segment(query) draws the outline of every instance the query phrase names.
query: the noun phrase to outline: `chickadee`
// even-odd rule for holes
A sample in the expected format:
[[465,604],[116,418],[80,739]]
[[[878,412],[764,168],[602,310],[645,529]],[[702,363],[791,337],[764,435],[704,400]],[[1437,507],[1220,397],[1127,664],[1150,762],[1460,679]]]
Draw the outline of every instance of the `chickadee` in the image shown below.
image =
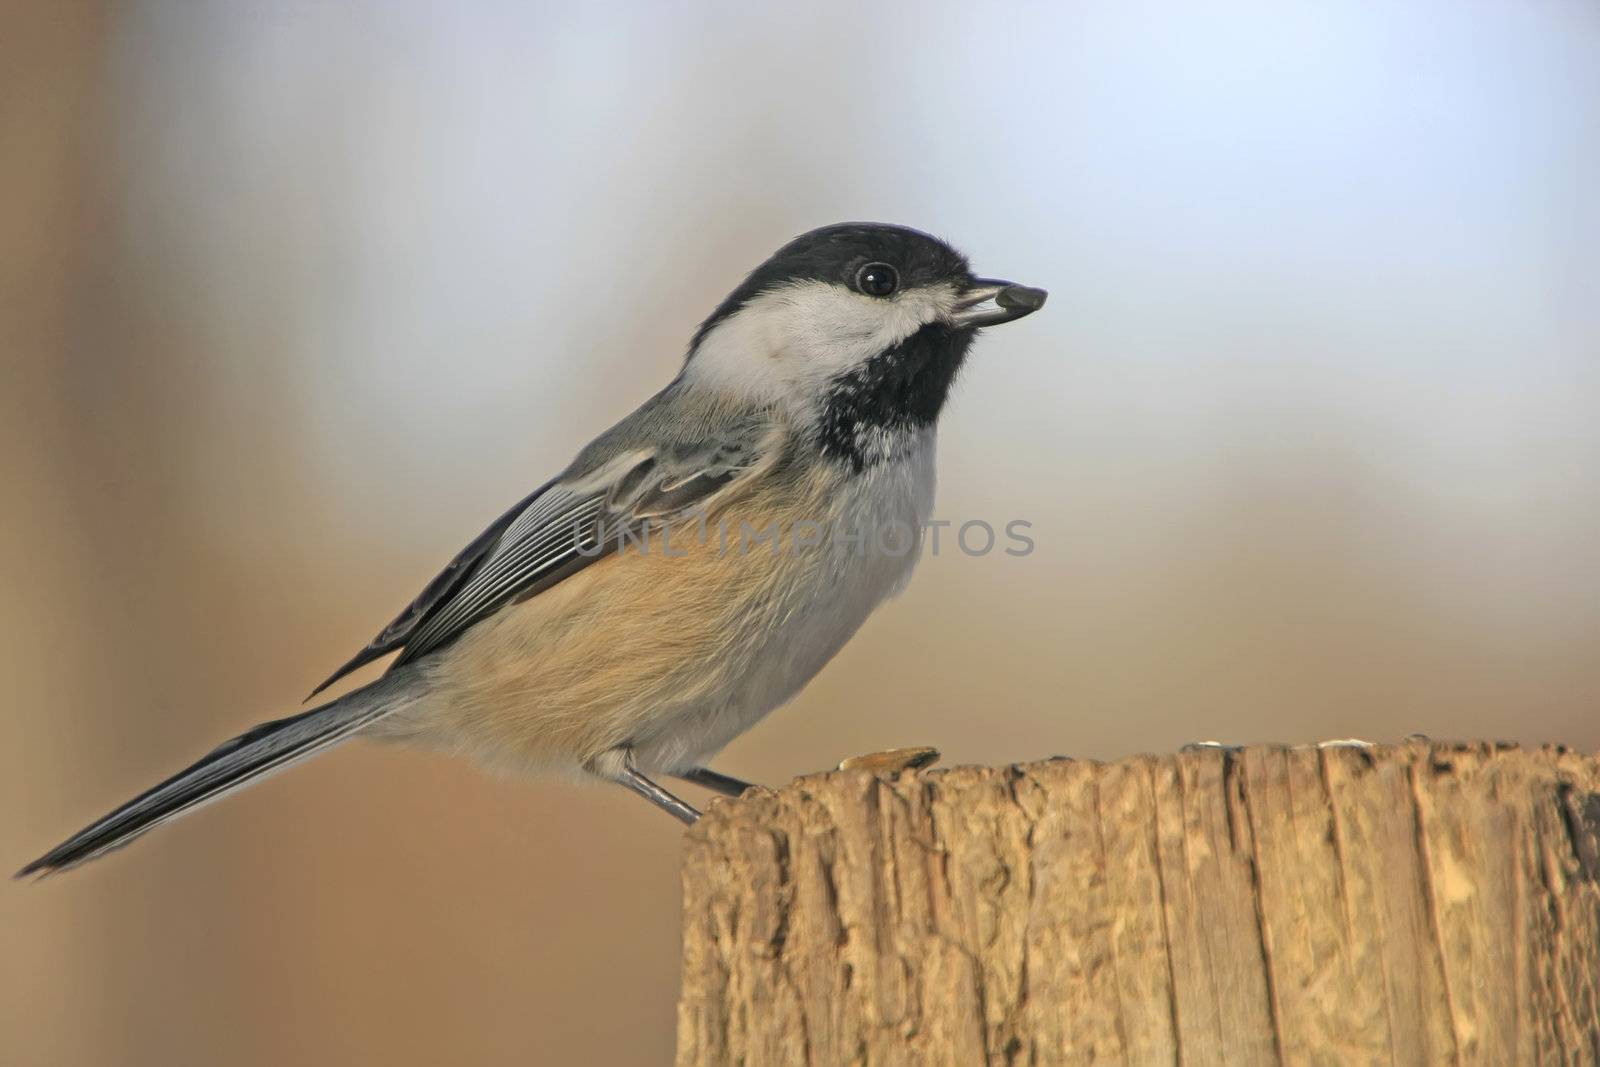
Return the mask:
[[[895,225],[850,223],[821,228],[791,240],[745,279],[698,328],[680,374],[662,391],[582,450],[565,471],[512,507],[456,556],[403,612],[311,695],[387,653],[400,653],[382,677],[326,705],[253,728],[84,829],[18,872],[49,873],[93,859],[179,815],[358,734],[442,747],[523,771],[598,778],[623,785],[689,824],[699,813],[657,782],[667,775],[734,796],[749,786],[704,766],[729,741],[796,694],[910,575],[933,501],[936,422],[977,329],[1021,318],[1044,305],[1045,291],[973,276],[964,257],[936,237]],[[881,535],[889,528],[917,535],[912,546]]]

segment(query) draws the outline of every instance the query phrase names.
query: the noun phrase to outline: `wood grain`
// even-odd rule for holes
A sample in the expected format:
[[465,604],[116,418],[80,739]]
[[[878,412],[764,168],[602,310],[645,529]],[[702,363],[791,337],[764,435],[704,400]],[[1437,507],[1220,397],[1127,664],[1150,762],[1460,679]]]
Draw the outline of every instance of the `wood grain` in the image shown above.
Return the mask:
[[1139,1064],[1557,1064],[1600,1063],[1600,761],[1564,750],[1419,743],[1375,748],[1260,747],[1097,762],[1059,760],[1000,768],[953,768],[878,777],[861,769],[822,774],[716,805],[690,833],[684,868],[684,941],[677,1063],[684,1065]]

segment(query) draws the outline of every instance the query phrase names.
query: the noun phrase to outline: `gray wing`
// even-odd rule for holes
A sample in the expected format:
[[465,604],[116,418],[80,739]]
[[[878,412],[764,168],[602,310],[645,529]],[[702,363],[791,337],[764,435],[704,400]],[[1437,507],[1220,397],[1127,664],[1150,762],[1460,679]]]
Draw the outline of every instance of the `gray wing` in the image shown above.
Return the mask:
[[777,462],[781,434],[769,424],[747,422],[695,443],[673,443],[627,449],[600,464],[582,457],[572,470],[526,497],[463,550],[394,621],[314,691],[313,695],[366,664],[400,648],[395,665],[409,662],[440,648],[507,603],[535,595],[616,550],[625,538],[647,524],[664,524],[716,508]]
[[509,526],[543,494],[556,483],[552,480],[523,499],[502,515],[452,559],[424,588],[410,604],[360,651],[308,694],[307,701],[357,669],[402,647],[419,626],[472,574],[479,563],[494,549]]

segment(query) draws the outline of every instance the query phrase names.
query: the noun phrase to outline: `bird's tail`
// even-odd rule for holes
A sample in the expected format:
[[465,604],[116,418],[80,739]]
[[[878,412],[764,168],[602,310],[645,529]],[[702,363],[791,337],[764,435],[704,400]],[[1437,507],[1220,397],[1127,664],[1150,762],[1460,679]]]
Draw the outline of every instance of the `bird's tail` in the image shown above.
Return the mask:
[[263,723],[224,743],[186,769],[155,786],[100,819],[18,871],[17,877],[58,872],[108,853],[161,824],[223,796],[335,744],[413,700],[416,682],[412,671],[401,670],[388,675],[333,702],[293,716]]

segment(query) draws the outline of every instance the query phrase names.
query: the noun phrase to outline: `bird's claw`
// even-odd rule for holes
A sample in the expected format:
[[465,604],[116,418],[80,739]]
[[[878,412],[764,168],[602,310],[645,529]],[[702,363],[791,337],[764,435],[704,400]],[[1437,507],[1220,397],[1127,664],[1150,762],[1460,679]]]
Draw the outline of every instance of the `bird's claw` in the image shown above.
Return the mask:
[[941,757],[937,749],[925,746],[914,746],[855,756],[842,760],[836,768],[841,771],[863,770],[880,775],[895,775],[910,770],[921,770],[933,765]]
[[1315,744],[1316,749],[1357,748],[1373,748],[1375,743],[1357,738],[1344,738],[1320,741]]
[[1180,749],[1181,753],[1190,753],[1206,751],[1219,751],[1227,753],[1236,753],[1243,750],[1243,746],[1231,745],[1215,740],[1203,740],[1186,743]]

